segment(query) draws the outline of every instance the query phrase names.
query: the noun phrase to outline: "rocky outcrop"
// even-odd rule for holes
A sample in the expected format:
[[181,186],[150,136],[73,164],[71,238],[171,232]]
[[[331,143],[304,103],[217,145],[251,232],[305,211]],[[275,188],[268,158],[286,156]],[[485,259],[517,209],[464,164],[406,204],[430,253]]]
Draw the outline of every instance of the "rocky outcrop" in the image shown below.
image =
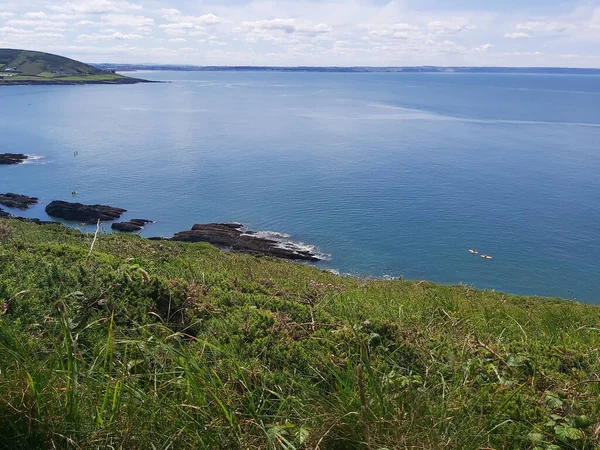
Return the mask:
[[35,218],[34,218],[15,217],[15,219],[20,221],[32,223],[39,225],[62,225],[58,222],[52,221],[46,221]]
[[3,153],[5,154],[0,154],[0,165],[9,165],[18,164],[22,163],[28,159],[27,155],[23,154]]
[[11,193],[4,194],[0,194],[0,204],[10,208],[27,209],[32,206],[38,203],[38,198],[32,197]]
[[267,238],[261,237],[252,232],[243,232],[243,225],[235,223],[228,224],[197,224],[189,231],[184,231],[177,234],[170,240],[184,242],[206,242],[214,245],[218,247],[229,249],[234,251],[255,254],[260,254],[293,260],[312,261],[316,262],[322,260],[315,253],[297,244],[290,242],[285,242]]
[[153,221],[142,219],[133,219],[127,222],[113,223],[111,227],[114,231],[126,232],[137,232],[143,230],[144,226],[148,224],[153,223]]
[[99,220],[103,222],[117,220],[127,210],[110,206],[100,205],[86,205],[79,203],[73,203],[62,201],[53,201],[46,207],[45,211],[49,216],[63,219],[69,221],[94,224]]

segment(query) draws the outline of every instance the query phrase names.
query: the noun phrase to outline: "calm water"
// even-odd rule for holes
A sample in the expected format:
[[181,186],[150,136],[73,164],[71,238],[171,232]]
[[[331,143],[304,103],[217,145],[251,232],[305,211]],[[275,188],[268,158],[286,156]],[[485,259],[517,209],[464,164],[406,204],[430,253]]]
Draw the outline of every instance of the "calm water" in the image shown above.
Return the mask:
[[[143,73],[145,77],[173,83],[129,86],[7,87],[0,89],[2,151],[21,152],[45,157],[23,166],[0,168],[0,192],[11,191],[41,197],[41,205],[26,214],[42,218],[45,205],[53,199],[71,200],[71,190],[79,191],[78,202],[108,204],[129,209],[127,217],[156,219],[143,234],[168,236],[200,222],[239,221],[254,229],[287,232],[297,240],[316,245],[332,259],[320,266],[345,273],[425,279],[447,283],[463,283],[515,293],[566,297],[600,304],[600,76],[562,76],[407,74],[231,73],[156,73]],[[491,262],[468,254],[469,247],[494,256]]]

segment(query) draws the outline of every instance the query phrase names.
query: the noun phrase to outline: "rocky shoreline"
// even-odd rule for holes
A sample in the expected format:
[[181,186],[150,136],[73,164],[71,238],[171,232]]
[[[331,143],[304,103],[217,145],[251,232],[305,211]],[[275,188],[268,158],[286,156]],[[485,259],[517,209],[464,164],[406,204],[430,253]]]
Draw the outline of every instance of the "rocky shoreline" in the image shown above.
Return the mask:
[[20,164],[24,162],[29,159],[28,155],[17,153],[2,153],[0,156],[0,165],[15,165]]
[[32,80],[22,81],[14,81],[0,80],[0,86],[38,86],[45,85],[43,86],[51,85],[58,86],[60,85],[65,86],[88,85],[128,85],[146,83],[161,83],[160,81],[156,81],[128,78],[123,79],[107,80],[72,81],[63,81],[59,80],[37,81]]
[[293,242],[283,242],[258,236],[255,232],[243,232],[243,225],[238,223],[231,223],[227,224],[195,224],[191,230],[178,233],[170,240],[182,242],[207,242],[217,247],[224,248],[243,253],[258,254],[262,254],[286,259],[308,261],[316,262],[322,260],[316,254]]
[[[193,243],[205,242],[224,250],[257,255],[262,255],[297,261],[316,262],[324,260],[313,248],[289,241],[266,237],[254,232],[244,230],[244,225],[237,223],[211,223],[209,224],[195,224],[192,229],[177,233],[171,238],[148,238],[152,240],[164,240]],[[145,219],[133,219],[123,222],[114,222],[128,211],[124,209],[105,205],[91,205],[62,201],[53,201],[45,207],[46,214],[51,217],[77,223],[96,224],[100,222],[113,222],[111,228],[115,231],[130,233],[138,232],[153,221]],[[10,193],[0,195],[0,204],[11,208],[26,209],[38,203],[38,198]],[[56,224],[59,222],[50,222],[34,219],[18,217],[0,208],[0,218],[21,220],[41,224]]]

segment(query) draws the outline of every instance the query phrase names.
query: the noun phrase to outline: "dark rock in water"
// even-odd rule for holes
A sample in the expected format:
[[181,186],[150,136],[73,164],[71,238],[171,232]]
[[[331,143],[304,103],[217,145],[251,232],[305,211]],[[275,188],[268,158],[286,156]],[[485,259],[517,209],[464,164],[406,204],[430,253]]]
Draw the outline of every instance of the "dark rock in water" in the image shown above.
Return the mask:
[[154,223],[154,221],[143,219],[132,219],[128,222],[144,227],[145,225]]
[[132,219],[131,221],[118,223],[113,223],[111,227],[114,230],[122,232],[134,232],[141,231],[145,225],[153,223],[153,221],[142,219]]
[[49,216],[77,222],[95,224],[98,220],[103,221],[112,221],[117,219],[127,211],[124,209],[101,205],[86,205],[79,203],[73,203],[62,201],[53,201],[46,207],[45,211]]
[[5,154],[0,154],[0,165],[9,165],[18,164],[22,163],[28,159],[28,156],[24,154],[20,154],[4,153]]
[[183,242],[207,242],[218,247],[227,248],[235,251],[254,254],[260,254],[293,260],[314,261],[322,260],[314,253],[296,244],[289,242],[284,242],[266,238],[260,237],[251,232],[246,232],[242,231],[243,225],[235,223],[233,224],[198,224],[193,227],[191,231],[184,231],[176,234],[171,240]]
[[38,198],[32,197],[11,193],[6,194],[0,194],[0,204],[10,208],[27,209],[31,206],[38,203]]

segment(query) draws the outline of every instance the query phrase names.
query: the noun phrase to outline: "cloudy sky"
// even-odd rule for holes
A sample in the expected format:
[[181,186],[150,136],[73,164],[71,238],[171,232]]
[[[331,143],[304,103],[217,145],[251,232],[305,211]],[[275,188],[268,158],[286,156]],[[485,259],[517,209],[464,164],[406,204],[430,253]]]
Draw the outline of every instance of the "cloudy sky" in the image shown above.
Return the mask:
[[387,66],[420,65],[478,65],[600,67],[600,1],[554,0],[220,0],[1,0],[0,5],[0,47],[34,49],[61,54],[88,62],[149,63],[174,63],[204,65],[358,65]]

